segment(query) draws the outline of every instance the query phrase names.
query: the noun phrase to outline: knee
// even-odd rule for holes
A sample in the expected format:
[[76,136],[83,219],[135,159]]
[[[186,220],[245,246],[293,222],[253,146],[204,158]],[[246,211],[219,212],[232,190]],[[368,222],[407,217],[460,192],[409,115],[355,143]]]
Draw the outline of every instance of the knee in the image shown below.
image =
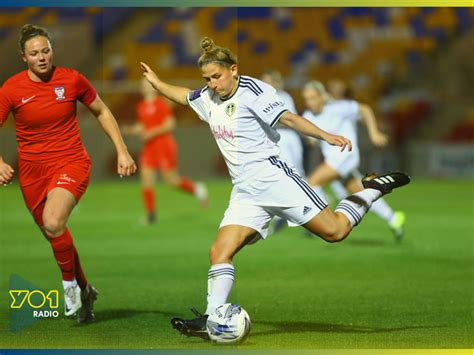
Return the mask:
[[210,261],[211,265],[223,263],[227,263],[231,261],[231,258],[226,254],[224,249],[222,248],[217,244],[213,244],[210,249],[209,253],[210,257]]
[[66,228],[66,223],[58,218],[53,216],[43,216],[43,227],[44,231],[49,238],[52,238],[57,237],[62,234],[63,234]]
[[179,179],[176,178],[171,176],[164,175],[163,178],[164,182],[168,185],[170,186],[177,187],[179,184]]
[[346,233],[344,233],[342,229],[335,227],[331,228],[328,228],[322,233],[320,235],[326,242],[331,243],[336,243],[341,241],[346,237]]

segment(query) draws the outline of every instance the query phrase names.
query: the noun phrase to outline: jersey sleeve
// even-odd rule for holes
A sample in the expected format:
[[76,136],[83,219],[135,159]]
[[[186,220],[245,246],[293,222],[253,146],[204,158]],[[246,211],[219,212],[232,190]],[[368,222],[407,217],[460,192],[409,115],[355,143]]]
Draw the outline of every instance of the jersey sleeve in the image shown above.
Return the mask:
[[0,126],[2,126],[7,119],[11,110],[11,104],[6,92],[6,90],[4,87],[0,87]]
[[97,93],[93,86],[91,84],[82,74],[78,73],[77,74],[76,82],[77,94],[77,99],[83,103],[83,104],[88,105],[92,103],[96,98],[97,97]]
[[272,89],[267,89],[260,94],[259,94],[254,102],[250,105],[250,109],[261,119],[266,123],[272,127],[276,125],[283,114],[289,110],[287,106],[283,100],[278,96],[276,90]]
[[353,121],[357,121],[361,119],[361,115],[359,109],[359,103],[353,100],[349,100],[345,102],[344,112],[346,112],[347,116]]
[[189,105],[198,115],[201,120],[208,122],[209,120],[209,103],[207,99],[207,87],[204,88],[188,92],[187,99]]

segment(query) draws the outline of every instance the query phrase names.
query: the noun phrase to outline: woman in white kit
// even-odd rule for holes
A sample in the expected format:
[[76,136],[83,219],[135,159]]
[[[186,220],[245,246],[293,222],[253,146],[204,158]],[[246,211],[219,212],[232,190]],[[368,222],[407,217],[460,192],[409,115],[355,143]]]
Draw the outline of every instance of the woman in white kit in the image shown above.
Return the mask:
[[237,57],[226,48],[216,46],[211,39],[206,37],[200,43],[202,54],[197,62],[207,86],[201,89],[193,90],[164,83],[145,63],[141,63],[144,75],[154,88],[173,101],[191,107],[201,119],[207,122],[225,159],[233,185],[230,201],[210,251],[211,266],[208,275],[207,309],[203,315],[194,310],[197,318],[188,320],[176,317],[171,320],[173,327],[183,334],[207,339],[206,325],[207,317],[218,306],[226,302],[234,281],[233,256],[248,243],[266,237],[269,223],[273,216],[277,215],[304,227],[329,242],[342,241],[360,220],[372,203],[382,195],[409,182],[409,177],[402,173],[392,173],[384,175],[367,177],[364,184],[367,188],[341,202],[334,212],[328,208],[326,202],[318,196],[304,180],[283,161],[279,158],[278,135],[273,127],[279,122],[305,135],[320,139],[337,146],[342,151],[351,149],[351,142],[343,137],[329,134],[298,115],[290,113],[272,86],[251,77],[238,75]]
[[[378,147],[384,147],[388,142],[387,137],[378,129],[375,117],[371,108],[367,105],[359,103],[357,101],[345,99],[341,100],[333,100],[327,93],[323,84],[318,81],[311,81],[305,84],[302,93],[307,110],[303,113],[303,117],[309,120],[319,127],[330,133],[343,135],[351,140],[353,148],[351,152],[342,154],[336,149],[325,142],[321,142],[321,150],[325,161],[313,170],[307,179],[311,186],[319,187],[315,190],[324,197],[320,187],[336,181],[340,181],[350,194],[356,193],[364,189],[360,181],[361,175],[358,170],[360,159],[360,155],[357,140],[357,121],[361,121],[366,125],[371,143]],[[405,219],[404,213],[400,211],[393,211],[384,199],[378,199],[371,207],[371,211],[384,220],[392,231],[398,241],[402,238]]]

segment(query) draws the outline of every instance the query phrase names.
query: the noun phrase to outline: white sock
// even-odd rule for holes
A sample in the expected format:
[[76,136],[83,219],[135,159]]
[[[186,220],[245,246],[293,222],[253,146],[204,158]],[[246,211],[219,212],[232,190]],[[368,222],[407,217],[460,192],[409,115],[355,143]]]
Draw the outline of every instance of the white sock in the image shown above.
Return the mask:
[[331,182],[330,187],[333,192],[338,200],[341,200],[345,198],[348,194],[347,190],[346,189],[342,183],[338,180],[334,180],[336,181]]
[[234,268],[232,264],[224,263],[222,264],[218,264],[212,265],[208,273],[208,278],[207,307],[205,314],[209,315],[219,306],[226,303],[229,294],[232,288],[234,280]]
[[76,287],[78,285],[76,279],[75,279],[71,281],[62,280],[63,288],[64,289],[68,288],[69,287]]
[[394,212],[391,208],[385,201],[385,200],[381,198],[374,202],[369,210],[390,224],[393,220],[394,216]]
[[337,207],[336,206],[335,212],[339,212],[343,214],[347,217],[350,222],[352,226],[358,225],[361,220],[371,206],[374,201],[376,201],[383,194],[378,190],[369,188],[349,196],[345,199],[341,201]]

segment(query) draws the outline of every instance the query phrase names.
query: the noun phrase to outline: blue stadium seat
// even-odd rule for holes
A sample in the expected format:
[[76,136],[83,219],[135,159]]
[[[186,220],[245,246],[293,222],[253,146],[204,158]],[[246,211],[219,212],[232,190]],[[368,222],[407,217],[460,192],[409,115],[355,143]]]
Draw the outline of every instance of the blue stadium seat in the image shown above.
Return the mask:
[[342,22],[340,17],[337,16],[330,18],[327,24],[328,26],[328,30],[333,39],[340,40],[346,37]]
[[336,52],[327,52],[323,54],[322,59],[323,63],[329,65],[337,62],[338,58],[338,56]]
[[239,20],[252,19],[258,19],[267,18],[271,17],[271,8],[265,7],[239,7],[237,10],[237,16]]
[[144,34],[137,39],[141,43],[158,43],[165,42],[169,40],[169,36],[166,33],[164,29],[164,23],[162,22],[158,22],[153,26]]
[[249,36],[247,31],[240,29],[237,32],[236,36],[237,38],[237,43],[240,43],[238,44],[245,42],[247,40]]
[[213,19],[213,23],[215,31],[222,31],[227,28],[228,24],[231,20],[235,19],[236,17],[237,10],[234,8],[229,8],[231,7],[227,8],[224,8],[215,12]]
[[258,41],[260,42],[255,43],[252,49],[255,54],[262,54],[267,52],[269,48],[268,43],[265,41]]

